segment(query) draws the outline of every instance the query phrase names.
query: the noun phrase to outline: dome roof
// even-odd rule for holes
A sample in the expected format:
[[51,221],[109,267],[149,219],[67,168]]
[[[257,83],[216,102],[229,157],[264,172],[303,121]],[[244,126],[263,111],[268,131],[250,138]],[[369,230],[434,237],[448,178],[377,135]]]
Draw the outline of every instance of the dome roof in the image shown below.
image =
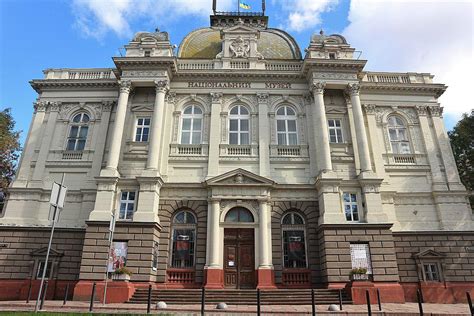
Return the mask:
[[[193,31],[186,36],[180,45],[178,53],[178,58],[214,59],[222,51],[221,44],[220,29],[214,28],[202,28]],[[282,30],[267,28],[260,31],[260,37],[257,42],[257,49],[262,54],[265,59],[301,59],[301,53],[299,48],[294,39],[288,34]]]

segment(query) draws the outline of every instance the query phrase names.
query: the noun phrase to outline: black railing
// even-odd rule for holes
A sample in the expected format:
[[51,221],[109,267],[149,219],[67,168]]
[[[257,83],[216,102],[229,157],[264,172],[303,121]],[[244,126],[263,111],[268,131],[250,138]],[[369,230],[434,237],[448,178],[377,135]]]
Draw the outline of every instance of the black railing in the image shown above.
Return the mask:
[[237,12],[224,12],[216,11],[214,15],[223,16],[264,16],[264,13],[262,12],[243,12],[245,11]]

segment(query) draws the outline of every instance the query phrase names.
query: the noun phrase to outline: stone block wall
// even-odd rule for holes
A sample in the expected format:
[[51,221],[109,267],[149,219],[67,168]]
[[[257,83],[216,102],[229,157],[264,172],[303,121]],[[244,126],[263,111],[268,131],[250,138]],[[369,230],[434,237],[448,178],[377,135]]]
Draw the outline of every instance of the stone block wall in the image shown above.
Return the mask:
[[[127,261],[126,266],[132,272],[131,281],[156,281],[157,272],[152,269],[153,246],[159,239],[160,226],[154,223],[146,223],[117,221],[114,236],[114,241],[120,241],[127,242]],[[87,222],[87,226],[84,243],[80,274],[80,280],[104,280],[106,268],[105,267],[109,244],[108,240],[109,222]]]
[[390,228],[392,224],[326,224],[320,226],[318,231],[321,265],[322,282],[330,284],[333,283],[348,282],[351,269],[352,269],[350,247],[350,243],[367,243],[369,246],[373,271],[373,282],[399,282],[397,261],[395,250],[394,240]]
[[208,206],[207,200],[160,200],[159,216],[162,229],[159,241],[159,256],[157,276],[157,282],[162,283],[166,282],[166,274],[167,269],[170,265],[171,255],[172,225],[172,219],[177,212],[183,210],[189,210],[197,217],[195,253],[195,283],[203,283],[203,278],[204,268],[206,261],[207,218]]
[[294,211],[302,215],[305,221],[307,260],[309,269],[311,269],[311,280],[312,284],[317,284],[321,282],[318,237],[317,230],[319,214],[318,205],[318,201],[279,201],[271,203],[272,211],[271,210],[272,240],[272,245],[273,263],[275,275],[275,284],[282,284],[283,258],[283,251],[281,223],[283,216],[289,211]]
[[[51,228],[13,227],[0,227],[0,279],[15,279],[22,280],[34,277],[35,258],[30,255],[41,248],[47,248],[50,236]],[[79,276],[79,272],[85,231],[82,229],[67,229],[57,228],[54,234],[51,248],[61,254],[57,268],[57,279],[62,280],[77,280]]]
[[438,231],[434,232],[421,232],[398,232],[394,233],[394,239],[396,250],[398,268],[401,282],[420,282],[420,277],[417,268],[416,262],[412,255],[428,250],[433,250],[445,256],[443,260],[444,262],[443,269],[444,281],[451,282],[474,282],[474,232],[442,232]]

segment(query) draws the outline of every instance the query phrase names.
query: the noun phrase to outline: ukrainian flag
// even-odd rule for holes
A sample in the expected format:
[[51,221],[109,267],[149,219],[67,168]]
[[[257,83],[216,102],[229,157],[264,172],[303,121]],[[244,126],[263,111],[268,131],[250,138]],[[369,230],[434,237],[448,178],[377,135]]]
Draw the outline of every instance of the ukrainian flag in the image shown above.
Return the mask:
[[245,10],[250,10],[251,8],[251,6],[242,2],[239,1],[239,4],[240,8],[247,9]]

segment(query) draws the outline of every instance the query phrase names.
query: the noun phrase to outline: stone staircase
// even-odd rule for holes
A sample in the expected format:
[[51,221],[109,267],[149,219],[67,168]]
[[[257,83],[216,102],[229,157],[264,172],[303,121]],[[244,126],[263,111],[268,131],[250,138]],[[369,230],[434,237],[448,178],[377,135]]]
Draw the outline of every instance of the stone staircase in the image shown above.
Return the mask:
[[[311,305],[311,289],[279,289],[277,290],[269,290],[261,291],[261,298],[260,300],[262,305]],[[206,298],[206,304],[224,302],[231,305],[256,305],[257,299],[257,290],[230,290],[206,290],[205,294]],[[169,304],[201,304],[201,289],[154,289],[152,292],[152,303],[154,304],[159,301],[163,301]],[[339,304],[339,291],[331,289],[315,289],[315,303],[318,305]],[[138,288],[128,303],[147,303],[148,292],[148,288]],[[343,304],[352,304],[351,299],[346,291],[342,290],[342,294]]]

